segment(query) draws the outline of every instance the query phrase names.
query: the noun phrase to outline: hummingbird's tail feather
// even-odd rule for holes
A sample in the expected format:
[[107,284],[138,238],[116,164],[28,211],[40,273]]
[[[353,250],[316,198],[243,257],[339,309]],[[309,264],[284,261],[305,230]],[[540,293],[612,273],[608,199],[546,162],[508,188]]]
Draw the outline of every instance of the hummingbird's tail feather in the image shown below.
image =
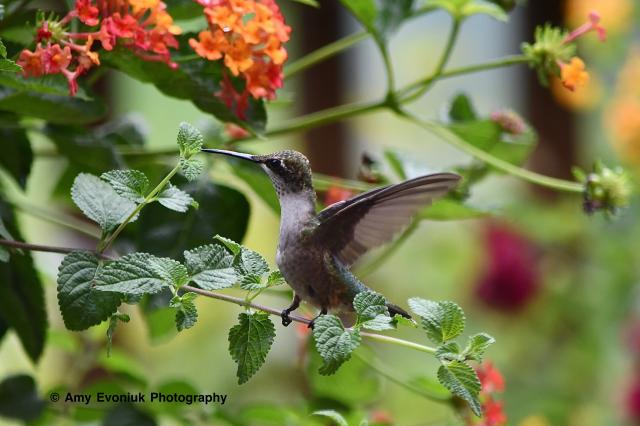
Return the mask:
[[387,307],[391,317],[394,317],[395,315],[399,315],[405,318],[410,319],[412,318],[411,315],[401,308],[396,305],[389,303],[386,304]]

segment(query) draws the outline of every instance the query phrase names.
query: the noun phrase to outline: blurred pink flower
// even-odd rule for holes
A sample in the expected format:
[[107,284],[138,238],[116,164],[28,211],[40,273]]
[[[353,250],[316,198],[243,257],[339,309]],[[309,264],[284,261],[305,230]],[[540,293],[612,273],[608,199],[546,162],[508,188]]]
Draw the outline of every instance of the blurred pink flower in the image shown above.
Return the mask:
[[540,282],[535,246],[524,236],[510,226],[499,222],[489,222],[485,230],[485,244],[487,255],[485,271],[477,283],[475,290],[477,296],[483,303],[492,308],[503,311],[516,311],[521,309],[530,302],[537,292]]

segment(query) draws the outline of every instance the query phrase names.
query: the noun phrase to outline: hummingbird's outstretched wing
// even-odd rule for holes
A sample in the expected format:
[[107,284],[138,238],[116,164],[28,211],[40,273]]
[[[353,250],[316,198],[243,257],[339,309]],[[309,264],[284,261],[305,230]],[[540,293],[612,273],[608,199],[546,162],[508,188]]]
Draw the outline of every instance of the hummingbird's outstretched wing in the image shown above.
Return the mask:
[[451,173],[438,173],[408,180],[404,182],[368,191],[350,199],[333,204],[320,212],[317,216],[319,224],[314,233],[322,245],[326,247],[346,265],[351,265],[365,252],[390,240],[401,230],[410,223],[411,217],[435,200],[443,196],[459,182],[461,176]]

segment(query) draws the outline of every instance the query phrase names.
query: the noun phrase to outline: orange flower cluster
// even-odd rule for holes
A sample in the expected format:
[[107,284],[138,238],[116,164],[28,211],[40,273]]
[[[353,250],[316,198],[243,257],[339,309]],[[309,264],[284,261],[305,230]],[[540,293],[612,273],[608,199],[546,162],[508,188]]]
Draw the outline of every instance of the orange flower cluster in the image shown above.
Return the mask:
[[236,90],[226,73],[223,79],[221,91],[216,94],[243,119],[248,105],[248,97],[274,99],[276,90],[282,86],[283,78],[282,67],[287,58],[287,52],[283,45],[289,38],[291,28],[285,24],[283,16],[274,0],[197,0],[203,7],[209,28],[199,33],[198,39],[189,39],[190,45],[200,56],[209,60],[223,60],[225,65],[232,75],[243,77],[246,86],[241,93]]
[[[178,43],[174,35],[180,34],[180,29],[174,25],[172,17],[167,13],[165,4],[159,0],[80,0],[76,0],[75,7],[61,21],[43,20],[39,24],[35,51],[25,49],[21,53],[17,63],[23,67],[23,75],[36,77],[47,74],[62,74],[67,78],[71,96],[77,92],[77,78],[92,67],[100,65],[99,54],[91,50],[95,41],[99,41],[104,50],[111,50],[118,44],[130,49],[145,60],[166,62],[171,67],[178,66],[171,61],[169,48],[178,48]],[[90,27],[100,27],[88,32],[70,32],[65,28],[74,18]]]

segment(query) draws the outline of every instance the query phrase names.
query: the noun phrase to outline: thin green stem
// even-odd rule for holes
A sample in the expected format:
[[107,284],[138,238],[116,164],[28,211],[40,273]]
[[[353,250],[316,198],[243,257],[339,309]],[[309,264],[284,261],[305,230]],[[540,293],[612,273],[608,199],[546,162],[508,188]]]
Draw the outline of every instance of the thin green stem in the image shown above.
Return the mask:
[[398,346],[406,347],[430,354],[435,354],[436,350],[435,348],[402,339],[380,334],[365,332],[360,332],[360,335],[369,339],[386,343],[394,344]]
[[324,46],[292,62],[285,67],[284,71],[285,79],[290,78],[304,70],[314,65],[332,57],[368,38],[370,34],[366,31],[361,31],[347,36]]
[[422,389],[416,387],[399,379],[392,374],[388,372],[376,362],[368,359],[357,351],[353,351],[354,355],[380,375],[393,383],[413,393],[432,401],[440,403],[450,403],[452,398],[433,392],[428,392]]
[[358,275],[364,277],[369,275],[379,268],[383,264],[394,254],[415,231],[418,227],[420,220],[413,220],[410,225],[406,228],[400,236],[396,239],[378,256],[365,266],[358,270]]
[[421,91],[423,87],[429,87],[434,81],[466,74],[478,72],[491,69],[526,63],[530,60],[523,55],[513,55],[493,61],[474,65],[465,66],[443,71],[439,74],[435,73],[429,76],[409,84],[398,91],[398,96],[403,104],[409,103],[415,101],[422,95]]
[[377,40],[376,44],[378,45],[379,50],[382,57],[386,73],[387,83],[387,102],[391,102],[391,104],[386,106],[394,108],[396,107],[395,90],[395,75],[392,62],[390,56],[389,50],[382,40]]
[[145,198],[118,227],[102,245],[97,249],[101,253],[108,249],[114,241],[124,229],[131,220],[139,214],[141,210],[157,196],[169,182],[172,177],[177,173],[180,168],[178,163],[165,177]]
[[421,119],[407,112],[403,112],[403,116],[419,126],[438,136],[445,141],[478,159],[498,169],[532,183],[562,191],[577,193],[583,193],[583,186],[579,183],[551,177],[547,176],[521,168],[494,156],[487,152],[470,144],[462,139],[445,127],[437,123]]
[[421,85],[418,91],[414,93],[414,99],[420,98],[442,74],[446,65],[450,58],[458,36],[461,22],[455,17],[444,49],[434,71],[426,83]]

